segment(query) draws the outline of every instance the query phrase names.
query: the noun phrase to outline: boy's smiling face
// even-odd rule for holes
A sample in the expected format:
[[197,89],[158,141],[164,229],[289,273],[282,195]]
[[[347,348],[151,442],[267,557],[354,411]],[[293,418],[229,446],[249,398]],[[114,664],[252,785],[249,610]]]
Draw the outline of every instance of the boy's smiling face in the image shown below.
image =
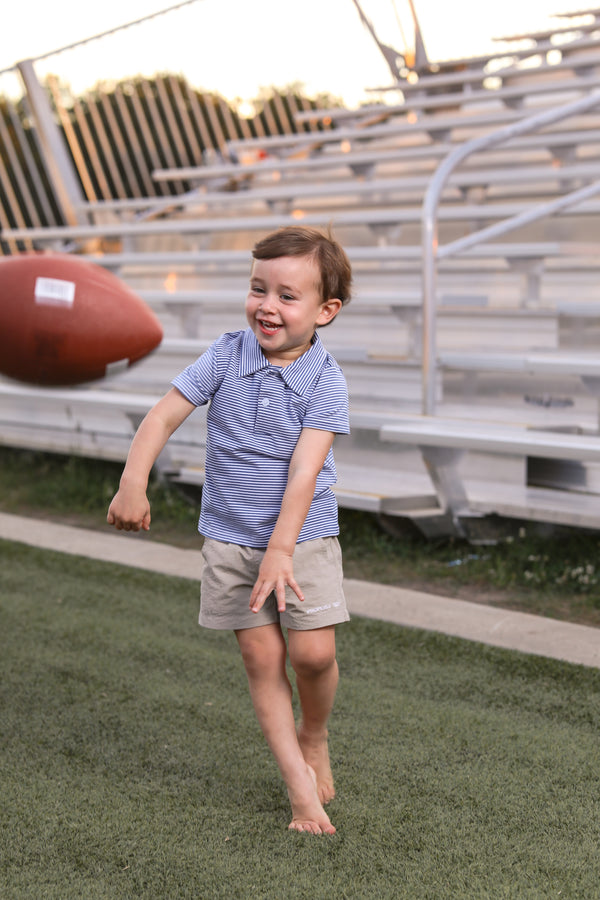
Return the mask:
[[323,300],[321,296],[319,266],[313,257],[296,257],[284,256],[271,259],[254,259],[250,281],[250,288],[246,301],[246,316],[266,358],[274,365],[285,366],[292,362],[309,349],[317,325],[325,325],[335,317],[342,304],[339,299]]

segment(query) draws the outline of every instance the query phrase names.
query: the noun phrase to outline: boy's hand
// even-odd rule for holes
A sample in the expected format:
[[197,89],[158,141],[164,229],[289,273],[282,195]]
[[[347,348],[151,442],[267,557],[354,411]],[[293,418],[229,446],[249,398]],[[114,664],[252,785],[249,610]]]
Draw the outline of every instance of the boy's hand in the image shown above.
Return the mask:
[[249,606],[252,612],[256,613],[261,609],[271,592],[275,590],[278,612],[285,612],[285,588],[288,584],[302,602],[304,598],[301,589],[294,578],[293,571],[292,556],[282,551],[267,548],[260,567],[258,577],[251,594]]
[[142,529],[149,532],[151,519],[150,505],[144,490],[121,487],[111,502],[107,516],[108,525],[113,525],[119,530],[138,532]]

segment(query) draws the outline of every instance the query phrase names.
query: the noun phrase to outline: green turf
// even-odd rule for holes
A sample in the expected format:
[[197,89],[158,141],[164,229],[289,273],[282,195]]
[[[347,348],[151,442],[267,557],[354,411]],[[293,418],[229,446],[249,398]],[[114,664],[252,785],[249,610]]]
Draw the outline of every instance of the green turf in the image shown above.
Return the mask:
[[286,832],[289,814],[285,791],[253,717],[235,639],[230,634],[203,631],[196,626],[198,584],[0,542],[0,691],[2,699],[0,765],[0,898],[66,900],[73,898],[378,898],[595,898],[600,880],[598,792],[600,775],[600,672],[357,618],[339,629],[340,691],[330,730],[338,796],[329,809],[338,834],[319,838]]

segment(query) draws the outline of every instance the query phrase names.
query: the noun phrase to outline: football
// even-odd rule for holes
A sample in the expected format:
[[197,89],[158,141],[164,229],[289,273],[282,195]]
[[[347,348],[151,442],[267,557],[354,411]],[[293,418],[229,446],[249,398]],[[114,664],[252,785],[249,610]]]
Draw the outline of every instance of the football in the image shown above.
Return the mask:
[[13,379],[37,385],[64,386],[98,380],[132,365],[154,350],[162,342],[163,331],[159,320],[139,296],[113,274],[96,264],[66,254],[24,253],[0,259],[0,372]]

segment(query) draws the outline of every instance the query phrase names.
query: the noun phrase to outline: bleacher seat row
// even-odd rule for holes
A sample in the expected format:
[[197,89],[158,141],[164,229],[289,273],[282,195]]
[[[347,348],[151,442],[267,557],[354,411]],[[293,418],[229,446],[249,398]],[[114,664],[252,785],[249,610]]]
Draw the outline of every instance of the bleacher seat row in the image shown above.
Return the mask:
[[[411,519],[425,534],[481,535],[484,522],[499,516],[600,529],[599,477],[600,311],[598,239],[600,200],[594,199],[527,224],[506,236],[441,259],[436,275],[436,415],[422,416],[422,201],[439,162],[464,141],[600,89],[600,25],[595,19],[560,45],[560,62],[550,65],[541,50],[557,49],[551,34],[534,36],[538,62],[532,66],[532,52],[515,52],[502,67],[489,58],[392,86],[404,101],[317,113],[332,122],[322,131],[232,141],[228,148],[230,162],[155,171],[157,181],[192,183],[192,190],[170,197],[85,203],[78,226],[5,229],[4,240],[33,242],[38,248],[77,253],[113,269],[157,311],[166,332],[162,347],[137,367],[99,384],[71,390],[38,389],[0,382],[0,439],[3,443],[123,459],[137,423],[174,374],[222,331],[245,326],[243,310],[252,245],[259,236],[283,224],[299,222],[333,228],[350,253],[355,279],[355,299],[321,335],[347,373],[353,433],[337,441],[339,502],[357,508]],[[591,110],[468,159],[450,179],[439,203],[439,244],[450,245],[488,225],[600,182],[600,113]],[[204,412],[198,411],[177,434],[159,463],[163,472],[185,486],[203,483]]]

